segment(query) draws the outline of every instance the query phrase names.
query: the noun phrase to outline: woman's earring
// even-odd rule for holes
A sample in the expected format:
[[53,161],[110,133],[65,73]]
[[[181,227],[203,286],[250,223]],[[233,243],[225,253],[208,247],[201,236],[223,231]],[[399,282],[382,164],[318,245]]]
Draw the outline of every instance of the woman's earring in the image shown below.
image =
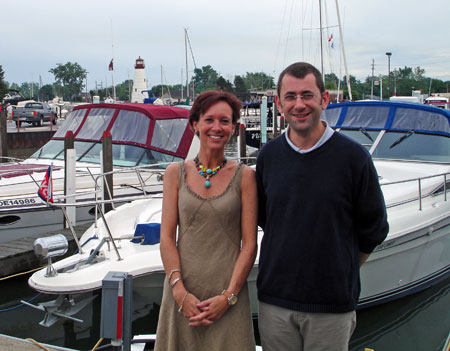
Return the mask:
[[196,129],[195,134],[198,138],[199,136],[199,131],[197,130]]

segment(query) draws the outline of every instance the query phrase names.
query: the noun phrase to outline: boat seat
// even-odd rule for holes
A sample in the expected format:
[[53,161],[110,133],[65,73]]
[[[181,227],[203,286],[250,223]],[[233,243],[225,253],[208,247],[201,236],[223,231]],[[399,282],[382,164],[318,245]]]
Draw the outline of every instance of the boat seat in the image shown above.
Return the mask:
[[135,238],[130,241],[134,243],[139,243],[142,245],[152,245],[160,243],[160,223],[140,223],[142,224],[137,224],[134,235],[134,237],[143,236],[143,240],[140,238]]

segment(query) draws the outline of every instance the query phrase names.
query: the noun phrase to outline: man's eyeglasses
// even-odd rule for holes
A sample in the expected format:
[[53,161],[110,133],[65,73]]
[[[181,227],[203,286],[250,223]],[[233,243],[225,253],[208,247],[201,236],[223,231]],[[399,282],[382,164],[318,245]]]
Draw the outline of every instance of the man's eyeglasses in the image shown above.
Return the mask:
[[[287,102],[294,102],[299,98],[304,102],[313,100],[316,96],[314,93],[304,93],[304,94],[297,95],[299,94],[286,94],[283,98],[284,101]],[[320,94],[321,96],[323,95],[321,94]]]

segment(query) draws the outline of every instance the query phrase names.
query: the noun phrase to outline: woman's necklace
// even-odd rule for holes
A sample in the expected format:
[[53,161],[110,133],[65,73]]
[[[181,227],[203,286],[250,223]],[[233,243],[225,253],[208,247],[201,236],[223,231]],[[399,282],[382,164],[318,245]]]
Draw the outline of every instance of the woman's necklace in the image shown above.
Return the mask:
[[214,175],[221,169],[225,166],[227,161],[226,156],[224,159],[221,164],[216,167],[212,169],[206,169],[202,164],[201,165],[197,154],[194,160],[198,173],[205,178],[206,178],[206,180],[204,184],[207,189],[211,186],[210,178]]

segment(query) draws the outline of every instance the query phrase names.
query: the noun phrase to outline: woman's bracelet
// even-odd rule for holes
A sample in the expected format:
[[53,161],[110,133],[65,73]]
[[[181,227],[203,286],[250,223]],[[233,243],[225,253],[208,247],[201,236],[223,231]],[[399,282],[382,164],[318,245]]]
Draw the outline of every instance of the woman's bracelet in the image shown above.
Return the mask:
[[179,269],[175,269],[171,271],[168,278],[168,282],[170,285],[170,281],[172,277],[173,273],[178,272],[180,272],[181,275],[181,270]]
[[178,313],[181,313],[182,311],[184,302],[188,294],[188,293],[187,289],[186,292],[183,298],[180,306],[178,310]]
[[173,287],[177,282],[181,280],[181,278],[179,277],[177,278],[175,278],[171,284],[170,282],[170,287],[173,288]]

